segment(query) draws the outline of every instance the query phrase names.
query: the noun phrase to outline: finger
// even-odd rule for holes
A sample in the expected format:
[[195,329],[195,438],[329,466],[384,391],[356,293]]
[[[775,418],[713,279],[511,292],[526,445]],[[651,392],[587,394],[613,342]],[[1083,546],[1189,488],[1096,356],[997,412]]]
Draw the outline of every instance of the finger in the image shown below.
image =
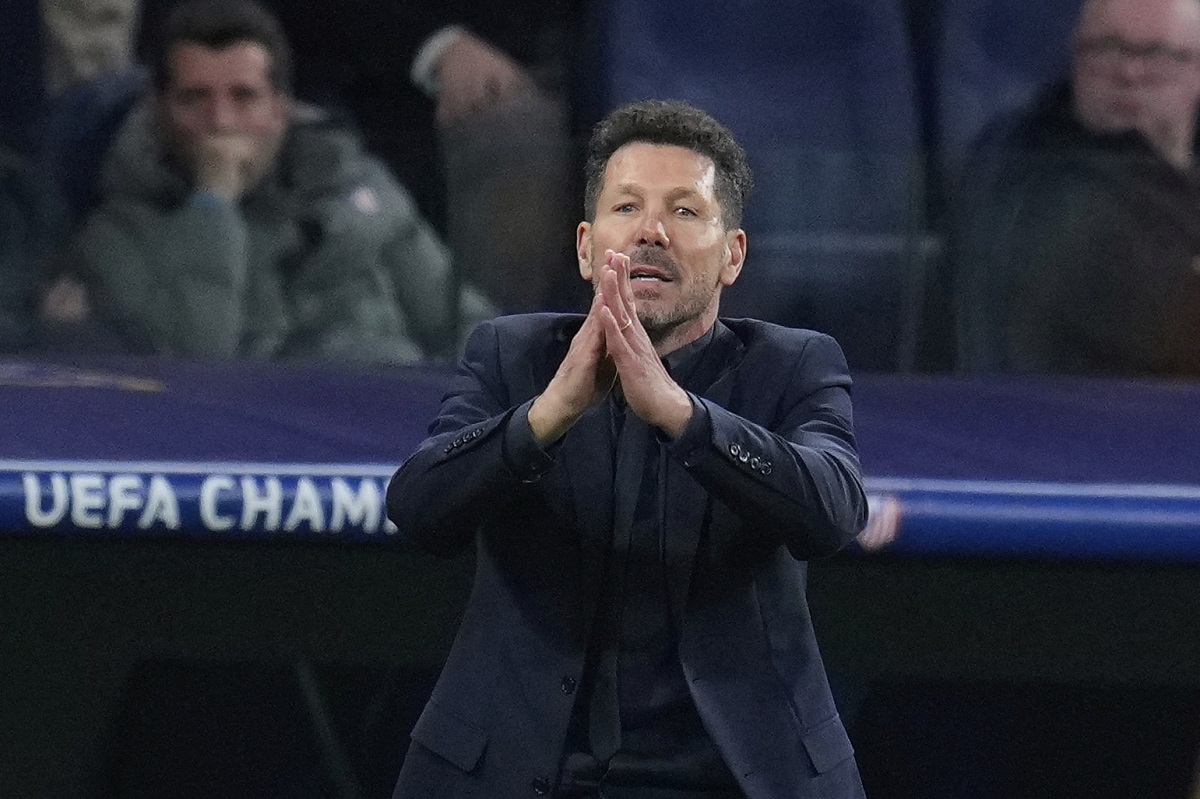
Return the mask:
[[628,256],[615,250],[607,249],[600,284],[605,297],[606,304],[612,309],[615,317],[618,321],[620,330],[627,332],[638,322],[636,318],[636,303],[630,282],[631,262]]
[[629,345],[624,336],[625,331],[610,307],[606,306],[602,309],[602,319],[605,341],[608,354],[619,372],[621,364],[625,359],[629,351]]
[[631,268],[631,262],[629,256],[623,253],[617,252],[614,257],[613,268],[617,276],[617,282],[621,297],[623,298],[627,295],[623,287],[628,284],[630,280]]
[[637,319],[636,308],[636,300],[632,286],[632,281],[630,276],[631,270],[631,265],[627,256],[624,261],[623,273],[619,282],[619,286],[623,302],[631,319],[633,319],[635,324],[640,324],[640,320]]
[[604,273],[601,282],[601,287],[604,297],[606,306],[611,312],[618,323],[619,330],[624,332],[632,325],[632,317],[621,294],[619,272],[611,269]]
[[605,266],[610,269],[617,270],[618,268],[619,262],[623,254],[615,250],[610,249],[606,250]]
[[507,70],[491,77],[489,81],[489,88],[494,99],[500,100],[505,98],[522,88],[523,76],[520,72],[513,70]]
[[616,285],[623,316],[618,317],[629,322],[624,326],[640,325],[636,312],[636,300],[632,289],[631,272],[631,262],[628,256],[621,254],[617,262],[617,272]]
[[604,304],[603,298],[600,292],[595,292],[592,302],[582,324],[573,341],[578,341],[593,347],[603,341],[602,323],[599,314]]

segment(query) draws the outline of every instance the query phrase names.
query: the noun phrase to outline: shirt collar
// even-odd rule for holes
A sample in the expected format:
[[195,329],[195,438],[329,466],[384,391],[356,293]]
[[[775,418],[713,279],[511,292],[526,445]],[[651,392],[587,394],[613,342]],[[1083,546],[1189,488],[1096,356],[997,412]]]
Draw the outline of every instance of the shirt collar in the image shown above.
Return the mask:
[[715,338],[718,323],[714,323],[707,331],[695,340],[669,353],[661,359],[668,372],[676,382],[681,384],[685,383],[702,359],[702,355]]

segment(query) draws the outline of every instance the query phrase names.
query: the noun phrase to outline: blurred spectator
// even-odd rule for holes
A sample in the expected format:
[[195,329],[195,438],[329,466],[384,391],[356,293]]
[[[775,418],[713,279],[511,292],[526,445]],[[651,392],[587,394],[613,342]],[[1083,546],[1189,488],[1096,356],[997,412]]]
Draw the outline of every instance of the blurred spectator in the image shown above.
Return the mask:
[[35,287],[44,261],[59,243],[63,230],[63,215],[61,206],[50,187],[24,159],[7,149],[0,149],[0,353],[17,351],[32,345],[34,330],[34,305]]
[[1069,79],[1045,92],[1031,109],[991,125],[968,165],[955,202],[956,221],[951,246],[956,265],[961,367],[967,370],[1200,376],[1200,175],[1196,161],[1196,122],[1200,104],[1200,4],[1193,0],[1087,0],[1075,29]]
[[48,94],[55,95],[103,73],[127,68],[132,62],[134,38],[139,16],[140,0],[40,0],[44,34],[45,88]]
[[[263,0],[281,22],[297,55],[295,88],[297,96],[343,111],[359,125],[369,151],[379,154],[411,192],[427,218],[445,235],[461,277],[474,283],[506,310],[529,310],[575,302],[581,296],[573,249],[558,233],[580,216],[582,206],[572,181],[576,156],[570,98],[579,43],[576,33],[578,0],[519,0],[502,4],[477,0],[346,0],[334,4],[320,0]],[[143,38],[155,31],[172,0],[144,0]]]
[[[200,0],[177,7],[166,22],[151,59],[152,89],[125,119],[106,157],[101,178],[101,202],[74,240],[67,263],[88,288],[88,300],[104,326],[120,333],[135,349],[199,355],[267,358],[316,357],[404,363],[453,354],[459,310],[448,253],[405,191],[378,162],[363,153],[357,139],[318,110],[291,102],[291,52],[276,19],[250,0]],[[472,298],[466,313],[476,319],[490,314],[487,305]]]
[[565,309],[580,296],[569,242],[560,235],[580,213],[572,179],[575,154],[570,133],[570,114],[563,94],[540,87],[525,70],[502,53],[466,31],[451,29],[452,43],[436,58],[436,70],[424,84],[436,97],[440,149],[444,163],[447,200],[446,235],[464,277],[477,283],[497,302],[510,311],[534,311],[549,307]]
[[[575,36],[577,0],[495,3],[467,0],[449,4],[424,0],[385,3],[351,2],[356,29],[363,30],[363,21],[377,17],[382,23],[368,39],[378,53],[391,53],[394,64],[375,62],[388,76],[380,111],[355,106],[356,115],[389,129],[404,131],[401,142],[376,137],[380,150],[409,172],[413,154],[411,130],[414,123],[434,132],[438,166],[439,193],[444,192],[444,227],[463,279],[477,283],[493,300],[511,312],[570,307],[580,296],[573,250],[559,233],[578,218],[582,207],[572,178],[576,174],[570,99],[578,42]],[[411,86],[395,88],[400,76],[411,78]],[[404,28],[408,34],[381,36]]]
[[6,145],[30,155],[38,153],[48,104],[62,92],[96,75],[130,66],[140,0],[14,0],[3,5],[4,48],[0,48],[0,133]]

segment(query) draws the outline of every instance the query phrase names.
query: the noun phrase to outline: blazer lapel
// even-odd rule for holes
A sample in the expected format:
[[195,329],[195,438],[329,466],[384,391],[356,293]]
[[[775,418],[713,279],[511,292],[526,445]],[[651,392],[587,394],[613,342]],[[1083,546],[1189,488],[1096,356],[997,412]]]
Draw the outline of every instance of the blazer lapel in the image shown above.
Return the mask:
[[[663,467],[665,550],[671,606],[675,614],[682,614],[685,610],[702,531],[712,502],[682,465],[669,458],[664,458]],[[736,379],[736,368],[742,357],[744,346],[738,337],[718,320],[714,339],[702,356],[702,360],[682,384],[685,389],[723,407],[729,407]]]

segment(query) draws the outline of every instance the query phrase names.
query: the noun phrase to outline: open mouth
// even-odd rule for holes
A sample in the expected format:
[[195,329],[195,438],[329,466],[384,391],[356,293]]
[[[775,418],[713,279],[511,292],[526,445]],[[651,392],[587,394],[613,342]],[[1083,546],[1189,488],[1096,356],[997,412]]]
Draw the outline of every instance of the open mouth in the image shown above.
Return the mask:
[[642,266],[634,266],[630,272],[630,278],[631,282],[670,282],[672,278],[663,271],[654,267]]

